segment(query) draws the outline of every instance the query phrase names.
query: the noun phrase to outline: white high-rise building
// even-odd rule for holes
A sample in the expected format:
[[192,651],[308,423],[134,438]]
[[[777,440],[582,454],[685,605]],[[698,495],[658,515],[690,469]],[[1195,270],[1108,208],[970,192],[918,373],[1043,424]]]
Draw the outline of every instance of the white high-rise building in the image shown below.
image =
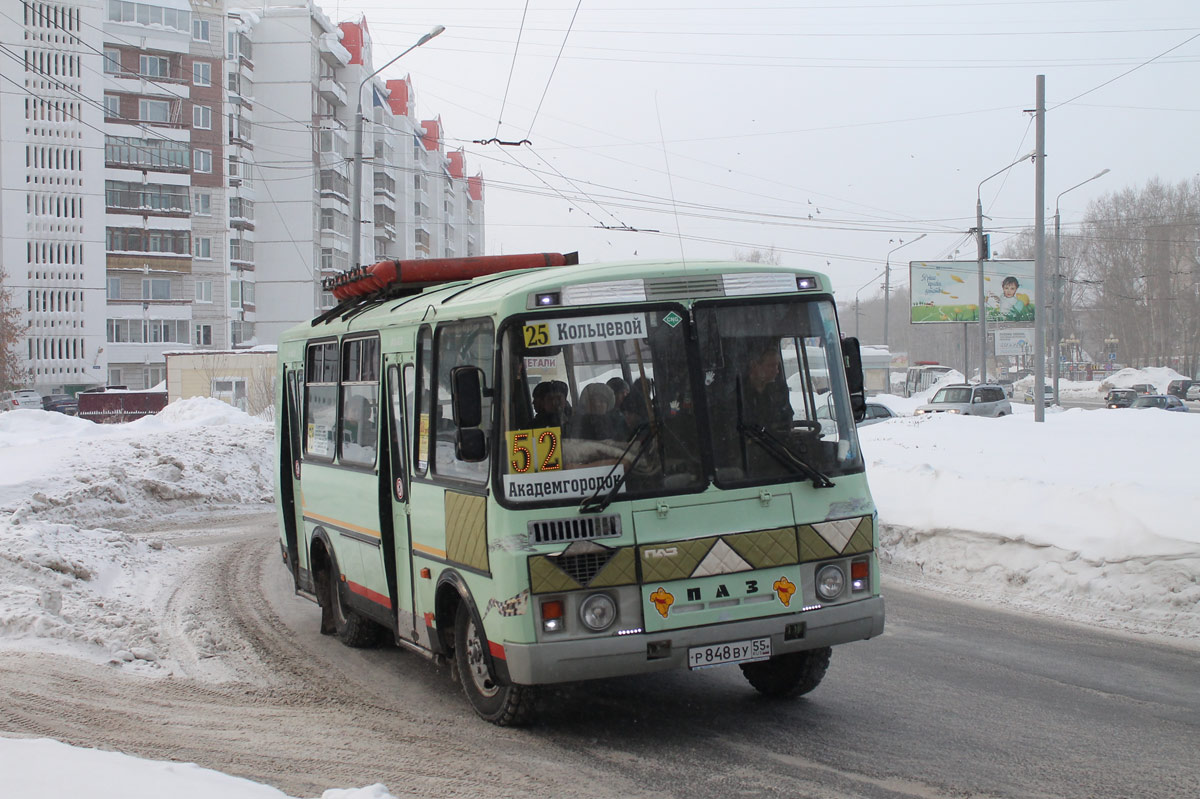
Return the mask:
[[14,301],[23,314],[25,341],[19,351],[34,388],[76,390],[104,383],[106,377],[103,170],[104,137],[102,130],[100,31],[101,1],[35,2],[5,3],[0,11],[0,260]]

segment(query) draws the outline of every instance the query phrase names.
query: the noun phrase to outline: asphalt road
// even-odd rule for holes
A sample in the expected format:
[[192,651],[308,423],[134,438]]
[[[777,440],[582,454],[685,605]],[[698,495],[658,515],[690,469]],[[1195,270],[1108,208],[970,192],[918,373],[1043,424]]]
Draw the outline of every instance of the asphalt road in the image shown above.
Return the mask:
[[[593,682],[544,691],[537,724],[527,730],[493,730],[497,745],[528,746],[533,774],[539,762],[579,769],[579,796],[639,795],[704,799],[739,797],[810,797],[847,798],[1052,797],[1063,799],[1109,797],[1200,797],[1200,645],[1151,641],[950,599],[886,577],[887,629],[881,638],[837,648],[825,683],[807,697],[783,702],[762,699],[746,684],[737,666]],[[472,715],[457,685],[431,664],[400,650],[351,651],[315,634],[317,608],[304,602],[282,615],[298,643],[327,659],[356,665],[344,675],[371,691],[391,695],[415,715],[447,721],[476,743],[487,740],[487,725]],[[271,577],[273,605],[285,584]]]
[[881,638],[836,649],[828,677],[810,697],[786,703],[769,702],[749,693],[737,667],[583,686],[555,702],[533,734],[546,742],[582,753],[597,743],[629,751],[638,781],[667,795],[694,797],[764,796],[871,797],[1200,797],[1200,649],[1175,647],[976,606],[893,586],[887,590],[887,631]]

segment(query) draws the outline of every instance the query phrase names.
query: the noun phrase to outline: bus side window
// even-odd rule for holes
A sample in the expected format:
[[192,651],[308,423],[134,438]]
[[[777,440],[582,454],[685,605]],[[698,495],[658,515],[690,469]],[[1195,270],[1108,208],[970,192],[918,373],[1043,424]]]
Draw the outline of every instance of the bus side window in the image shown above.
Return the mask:
[[424,475],[428,472],[432,395],[432,333],[429,326],[424,326],[419,330],[417,344],[417,381],[415,387],[416,410],[409,414],[414,452],[412,460],[414,473]]
[[[441,476],[478,483],[486,482],[488,473],[488,461],[471,462],[459,461],[455,455],[455,427],[451,408],[450,371],[457,366],[473,366],[481,369],[489,386],[493,380],[494,344],[494,330],[490,319],[473,319],[439,325],[437,332],[437,372],[435,405],[431,410],[434,422],[429,434],[434,440],[434,472]],[[483,423],[479,426],[486,436],[490,435],[492,416],[492,397],[484,395],[482,405]]]
[[334,455],[334,440],[337,418],[338,364],[338,347],[335,341],[310,344],[306,354],[304,405],[304,452],[306,457],[317,459],[332,460]]
[[340,421],[341,427],[341,462],[351,465],[373,466],[376,458],[379,411],[379,371],[380,351],[379,338],[358,338],[343,341],[341,366],[342,392]]

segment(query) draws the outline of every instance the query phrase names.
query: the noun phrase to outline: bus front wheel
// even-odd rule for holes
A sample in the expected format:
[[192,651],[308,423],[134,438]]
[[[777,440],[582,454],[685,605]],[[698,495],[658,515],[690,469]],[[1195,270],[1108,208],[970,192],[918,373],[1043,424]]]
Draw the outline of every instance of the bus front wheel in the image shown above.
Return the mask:
[[466,695],[476,713],[482,718],[498,726],[518,726],[529,722],[532,716],[534,693],[532,687],[500,683],[492,672],[486,652],[487,642],[467,602],[459,602],[455,624],[455,656],[458,673]]
[[741,664],[742,673],[755,689],[766,696],[779,697],[800,696],[813,690],[819,685],[826,673],[831,657],[831,648],[827,647],[800,652],[780,655],[764,661]]

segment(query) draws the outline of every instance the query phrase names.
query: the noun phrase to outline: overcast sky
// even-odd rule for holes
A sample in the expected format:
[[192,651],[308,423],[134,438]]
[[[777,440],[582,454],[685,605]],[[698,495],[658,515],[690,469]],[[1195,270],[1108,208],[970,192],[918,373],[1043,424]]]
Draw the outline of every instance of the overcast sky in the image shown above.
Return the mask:
[[[726,0],[512,0],[417,0],[326,0],[323,8],[336,22],[366,15],[379,66],[437,23],[448,30],[385,71],[384,77],[412,76],[421,117],[442,116],[448,149],[465,147],[469,174],[482,170],[486,183],[487,253],[579,250],[585,262],[640,257],[730,258],[740,251],[776,249],[785,262],[828,272],[842,300],[872,296],[889,250],[924,233],[929,235],[892,255],[893,281],[906,284],[908,260],[971,259],[977,185],[1033,149],[1036,75],[1047,75],[1046,199],[1049,233],[1056,195],[1108,167],[1111,173],[1061,198],[1063,229],[1079,222],[1090,199],[1155,178],[1176,182],[1197,174],[1200,67],[1200,2],[1191,0],[751,0],[744,7]],[[994,230],[993,247],[1003,256],[1005,232],[1034,225],[1034,166],[1027,161],[982,186],[985,227]],[[492,138],[532,141],[521,148],[471,143]]]

